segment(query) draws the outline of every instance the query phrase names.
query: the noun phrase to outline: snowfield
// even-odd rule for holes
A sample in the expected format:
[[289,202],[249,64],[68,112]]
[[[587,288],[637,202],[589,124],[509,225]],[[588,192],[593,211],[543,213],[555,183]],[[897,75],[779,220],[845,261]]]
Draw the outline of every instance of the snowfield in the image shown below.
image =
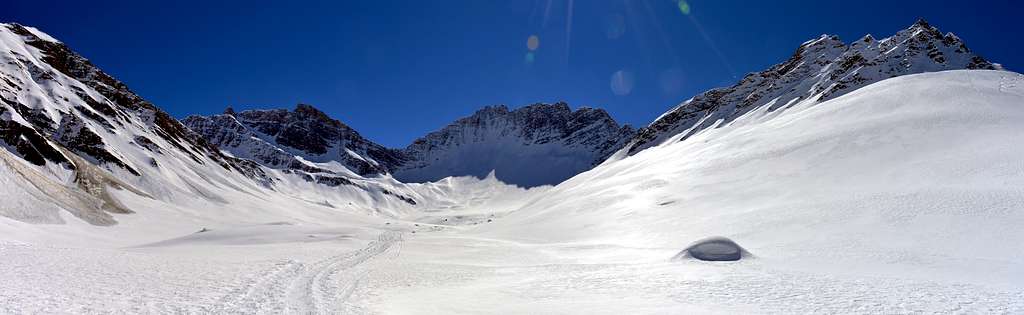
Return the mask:
[[[780,113],[755,109],[721,127],[705,129],[683,141],[668,141],[628,157],[622,151],[603,164],[557,185],[525,189],[503,184],[494,178],[451,178],[428,184],[402,184],[386,178],[372,180],[423,201],[414,207],[369,209],[373,199],[339,206],[345,195],[335,195],[329,204],[317,205],[313,188],[256,195],[206,182],[194,187],[216,193],[219,202],[150,199],[121,189],[110,193],[135,214],[113,214],[119,224],[105,227],[86,224],[65,211],[47,211],[65,224],[32,224],[0,217],[0,313],[372,313],[395,314],[486,313],[509,314],[746,313],[1024,313],[1024,139],[1024,76],[1012,72],[971,70],[919,74],[888,79],[823,103],[803,102]],[[728,236],[751,254],[734,263],[671,259],[692,242],[712,236]],[[0,193],[26,207],[50,205],[18,167],[0,163]]]

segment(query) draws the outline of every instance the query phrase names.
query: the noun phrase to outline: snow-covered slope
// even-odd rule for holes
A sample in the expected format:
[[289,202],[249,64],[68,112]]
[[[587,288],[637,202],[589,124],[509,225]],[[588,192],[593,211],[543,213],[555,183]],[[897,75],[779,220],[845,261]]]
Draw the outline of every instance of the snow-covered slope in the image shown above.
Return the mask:
[[403,151],[409,160],[396,169],[394,174],[397,179],[408,182],[434,181],[450,176],[474,176],[483,178],[493,171],[502,182],[530,187],[556,184],[603,161],[609,155],[620,148],[634,133],[632,127],[619,125],[603,109],[581,108],[573,111],[564,103],[551,104],[534,104],[510,111],[506,106],[485,107],[468,117],[460,119],[445,127],[416,140]]
[[[794,268],[828,269],[835,272],[928,279],[951,279],[1020,286],[1024,271],[1024,231],[1024,159],[1020,143],[1024,142],[1024,76],[1012,72],[975,70],[940,72],[892,78],[817,105],[811,100],[796,104],[771,121],[704,130],[682,141],[662,144],[622,160],[609,162],[562,183],[503,220],[478,232],[488,235],[539,242],[597,242],[639,247],[682,247],[695,240],[714,235],[729,236],[764,261],[792,264]],[[737,121],[755,118],[741,115]]]
[[[502,169],[522,170],[512,161],[464,169],[499,171],[418,184],[402,183],[377,170],[361,176],[336,156],[305,155],[316,148],[350,148],[350,156],[388,164],[344,140],[309,149],[281,142],[331,139],[342,128],[308,109],[264,112],[245,124],[232,112],[205,120],[196,127],[224,148],[222,152],[135,95],[39,30],[4,24],[0,27],[2,148],[0,158],[0,313],[594,313],[1024,313],[1024,211],[1024,113],[1024,76],[1012,72],[982,70],[934,72],[886,79],[825,98],[805,97],[779,108],[766,103],[727,113],[728,123],[677,134],[665,129],[664,139],[642,145],[649,149],[618,155],[586,171],[552,187],[521,188],[502,184]],[[421,162],[443,157],[457,162],[510,145],[532,167],[557,159],[595,163],[618,148],[629,133],[601,112],[542,106],[527,114],[494,107],[425,138],[424,148],[407,150]],[[730,237],[751,253],[737,263],[672,260],[689,243],[715,234]],[[331,130],[278,137],[291,126]],[[908,67],[932,67],[907,48]],[[444,164],[423,163],[421,169],[430,170]]]
[[625,154],[632,154],[667,141],[679,141],[705,128],[726,125],[738,117],[754,111],[763,116],[770,116],[799,102],[809,100],[826,101],[887,78],[918,73],[962,69],[1000,69],[1000,65],[991,63],[967,48],[963,41],[951,33],[943,34],[923,20],[918,20],[915,24],[891,37],[879,40],[868,35],[848,45],[832,34],[802,43],[790,59],[762,72],[749,74],[733,86],[711,90],[690,99],[662,115],[645,128],[641,128],[626,147]]
[[[0,272],[0,312],[273,313],[542,313],[570,314],[673,313],[1018,313],[1024,311],[1024,260],[1020,226],[1024,221],[1024,175],[1019,144],[1024,138],[1024,75],[998,71],[953,71],[893,78],[814,106],[815,102],[797,104],[774,119],[702,131],[685,140],[653,147],[626,159],[610,161],[557,186],[536,192],[485,188],[487,180],[465,178],[421,186],[418,192],[445,194],[428,200],[450,200],[476,213],[497,205],[457,199],[461,196],[513,195],[529,203],[507,215],[466,227],[396,221],[381,222],[300,203],[277,203],[277,213],[291,218],[274,222],[273,212],[252,211],[250,225],[214,228],[164,240],[131,243],[125,235],[145,236],[151,230],[129,230],[136,225],[164,228],[155,221],[134,221],[102,228],[31,225],[0,219]],[[749,250],[752,257],[736,262],[672,261],[672,257],[689,242],[712,235],[727,235]],[[117,235],[116,244],[139,245],[115,249],[42,242],[59,231],[80,230],[83,236]],[[185,211],[136,206],[147,199],[127,196],[128,206],[145,211],[130,219],[156,218],[175,225],[206,221],[169,215]],[[269,201],[229,196],[256,210]]]
[[419,211],[409,218],[421,222],[445,225],[462,225],[483,223],[498,219],[517,209],[534,196],[541,195],[552,186],[544,186],[525,188],[507,184],[496,178],[493,172],[481,179],[473,176],[447,177],[439,181],[424,183],[416,183],[408,184],[422,203],[417,207]]

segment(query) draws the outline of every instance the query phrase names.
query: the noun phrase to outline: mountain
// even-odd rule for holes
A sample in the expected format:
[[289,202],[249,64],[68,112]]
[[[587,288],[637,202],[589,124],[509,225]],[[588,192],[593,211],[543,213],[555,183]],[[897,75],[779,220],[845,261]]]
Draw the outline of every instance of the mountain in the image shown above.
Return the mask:
[[943,34],[922,19],[891,37],[879,40],[869,35],[849,44],[843,43],[837,36],[825,35],[801,44],[790,59],[761,72],[749,74],[733,86],[707,91],[673,108],[639,131],[619,124],[601,109],[583,108],[573,111],[564,103],[531,105],[512,110],[505,106],[486,107],[441,129],[428,134],[403,149],[387,149],[360,136],[357,132],[308,105],[300,105],[293,111],[261,110],[207,117],[191,116],[184,123],[235,156],[252,159],[270,167],[319,171],[315,163],[337,162],[359,175],[391,175],[402,182],[429,182],[452,176],[473,176],[483,178],[493,171],[502,182],[528,187],[559,183],[602,162],[621,148],[625,157],[666,141],[679,141],[706,129],[732,124],[741,116],[769,118],[803,100],[823,102],[887,78],[918,73],[960,69],[1000,69],[1000,65],[989,62],[966,47],[962,40],[951,33]]
[[87,221],[96,224],[113,224],[109,213],[127,213],[131,211],[110,197],[108,188],[125,189],[153,198],[160,198],[160,194],[142,192],[135,186],[148,185],[163,185],[158,178],[168,170],[187,165],[196,172],[221,172],[227,177],[242,177],[251,182],[265,184],[271,180],[258,164],[223,155],[217,147],[205,141],[168,114],[134,93],[123,83],[105,73],[61,42],[33,28],[14,24],[0,24],[0,143],[15,157],[26,162],[41,175],[34,184],[70,182],[75,189],[60,188],[52,191],[77,201],[61,200],[64,209]]
[[221,115],[188,117],[181,123],[55,39],[35,29],[15,24],[0,26],[0,137],[9,171],[23,183],[47,192],[22,192],[45,203],[65,205],[42,214],[13,206],[0,207],[0,215],[41,222],[61,222],[58,212],[67,211],[93,224],[115,224],[112,213],[131,213],[133,208],[114,197],[124,191],[155,200],[185,204],[196,196],[203,196],[202,202],[231,203],[230,195],[241,193],[269,198],[295,198],[330,208],[342,204],[353,210],[394,215],[408,211],[430,198],[404,182],[426,182],[453,176],[486,177],[493,172],[498,181],[528,187],[559,183],[596,166],[618,151],[617,159],[666,142],[682,140],[713,127],[756,123],[780,114],[796,104],[818,104],[890,77],[953,69],[996,69],[1000,67],[971,52],[955,34],[943,34],[923,20],[889,38],[878,40],[868,36],[848,45],[829,35],[802,44],[789,60],[762,72],[748,75],[732,87],[708,91],[674,108],[640,131],[618,124],[603,110],[587,108],[572,110],[564,103],[531,105],[512,110],[504,106],[489,106],[419,139],[403,149],[388,149],[367,139],[348,126],[309,105],[299,105],[292,110],[227,110]]
[[361,176],[391,175],[402,182],[427,182],[453,176],[474,176],[483,179],[493,172],[503,182],[528,187],[556,184],[599,163],[624,145],[634,134],[632,127],[619,125],[603,110],[585,107],[572,111],[566,103],[535,104],[512,110],[505,106],[488,106],[441,129],[416,140],[404,149],[388,149],[360,136],[356,131],[309,105],[300,104],[293,110],[251,110],[236,112],[230,108],[223,114],[208,116],[189,116],[182,122],[212,143],[236,157],[254,160],[268,167],[315,173],[343,172],[350,170]]
[[105,73],[62,43],[32,28],[14,24],[4,24],[0,29],[3,33],[3,69],[0,90],[0,119],[2,123],[4,142],[14,147],[17,154],[36,165],[43,165],[52,162],[74,170],[75,166],[60,150],[67,149],[111,170],[118,169],[139,177],[141,166],[128,159],[125,154],[107,143],[115,135],[149,151],[154,152],[162,148],[152,140],[158,139],[198,163],[214,162],[230,170],[248,172],[253,170],[250,165],[220,154],[216,147],[194,135],[174,118],[134,93],[124,84]]
[[630,126],[621,126],[603,110],[585,107],[573,111],[565,103],[535,104],[512,110],[504,106],[488,106],[467,117],[459,119],[447,126],[416,140],[402,151],[408,160],[394,170],[394,177],[402,181],[413,182],[434,181],[445,177],[469,175],[482,178],[494,170],[498,179],[504,182],[528,187],[549,184],[556,184],[594,166],[616,151],[633,135],[634,131]]
[[1001,69],[1000,65],[991,63],[968,49],[961,39],[951,33],[944,34],[921,18],[907,29],[897,32],[894,36],[880,40],[868,35],[850,44],[843,43],[836,35],[825,35],[803,43],[788,60],[761,72],[748,74],[741,81],[730,87],[710,90],[694,97],[666,112],[649,125],[640,129],[626,147],[625,153],[632,154],[667,141],[679,141],[708,128],[723,126],[744,115],[756,115],[767,116],[776,111],[785,109],[800,101],[813,100],[822,103],[884,79],[910,74],[961,69]]
[[[69,213],[86,222],[97,225],[112,225],[118,222],[113,214],[135,213],[140,204],[158,203],[194,209],[222,208],[249,198],[272,205],[274,200],[300,201],[312,208],[343,208],[389,216],[411,209],[416,204],[414,193],[392,180],[376,180],[359,176],[381,173],[385,169],[377,163],[392,163],[390,151],[367,141],[349,128],[308,106],[299,106],[294,112],[280,111],[238,113],[246,129],[264,136],[267,141],[292,144],[309,159],[297,162],[280,155],[283,163],[298,163],[309,166],[296,171],[264,167],[275,164],[256,154],[232,156],[222,152],[223,138],[214,144],[140,96],[59,41],[33,28],[15,24],[0,24],[0,144],[1,176],[12,189],[4,197],[14,200],[0,205],[0,216],[36,223],[64,223],[61,213]],[[337,149],[325,141],[340,141],[352,148],[339,158]],[[314,164],[328,159],[347,163],[340,166]]]
[[[2,23],[0,30],[0,291],[0,313],[296,313],[300,314],[425,313],[742,313],[1024,313],[1024,210],[1024,78],[1021,74],[995,70],[942,70],[955,62],[965,68],[999,67],[936,45],[936,53],[878,60],[927,72],[838,87],[885,71],[864,62],[829,80],[838,58],[850,50],[829,37],[804,44],[806,53],[778,78],[752,78],[713,102],[702,95],[706,118],[723,123],[686,125],[682,118],[631,154],[622,146],[635,135],[596,109],[569,110],[564,104],[486,108],[400,150],[382,149],[312,107],[235,113],[185,119],[195,130],[178,123],[54,39],[30,27]],[[738,262],[708,262],[679,256],[690,243],[716,235],[730,238],[746,251]],[[482,179],[468,176],[423,183],[399,182],[407,168],[445,174],[453,170],[499,169]],[[500,178],[531,180],[567,170],[556,166],[561,161],[584,170],[553,186],[526,188],[505,184]],[[758,99],[749,105],[725,103],[735,97]],[[920,22],[911,39],[928,30]]]
[[[362,176],[384,175],[404,160],[400,152],[388,149],[365,138],[348,126],[309,105],[300,104],[292,111],[282,109],[270,110],[248,110],[237,113],[229,107],[224,114],[207,117],[194,115],[184,119],[183,123],[212,143],[235,156],[258,161],[265,166],[318,172],[329,172],[316,164],[336,162],[342,167]],[[339,172],[339,168],[325,167]]]

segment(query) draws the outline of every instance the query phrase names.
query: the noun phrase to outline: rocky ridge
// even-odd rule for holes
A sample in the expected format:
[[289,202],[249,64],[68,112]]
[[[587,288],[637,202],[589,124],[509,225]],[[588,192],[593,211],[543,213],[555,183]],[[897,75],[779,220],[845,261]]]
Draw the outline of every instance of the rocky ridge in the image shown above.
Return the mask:
[[947,70],[970,69],[1001,69],[1000,65],[992,63],[968,49],[962,40],[952,33],[943,33],[922,19],[890,37],[879,40],[867,35],[849,44],[842,42],[837,35],[825,35],[803,43],[788,60],[761,72],[748,74],[732,87],[714,89],[700,94],[668,111],[646,127],[641,128],[626,147],[626,153],[633,154],[671,139],[682,140],[704,129],[724,125],[758,108],[764,108],[769,112],[787,108],[801,101],[820,102],[835,98],[881,80],[904,75]]

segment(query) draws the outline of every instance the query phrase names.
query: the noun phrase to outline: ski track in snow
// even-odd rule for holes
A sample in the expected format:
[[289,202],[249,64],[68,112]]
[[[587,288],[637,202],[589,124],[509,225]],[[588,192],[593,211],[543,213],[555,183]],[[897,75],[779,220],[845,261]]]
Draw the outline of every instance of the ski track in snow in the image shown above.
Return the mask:
[[370,271],[364,265],[379,257],[389,260],[398,256],[401,250],[402,236],[400,232],[387,231],[379,235],[377,239],[357,250],[333,256],[308,264],[289,259],[284,260],[261,272],[219,300],[210,312],[219,314],[230,313],[288,313],[311,314],[332,314],[351,311],[346,300]]

